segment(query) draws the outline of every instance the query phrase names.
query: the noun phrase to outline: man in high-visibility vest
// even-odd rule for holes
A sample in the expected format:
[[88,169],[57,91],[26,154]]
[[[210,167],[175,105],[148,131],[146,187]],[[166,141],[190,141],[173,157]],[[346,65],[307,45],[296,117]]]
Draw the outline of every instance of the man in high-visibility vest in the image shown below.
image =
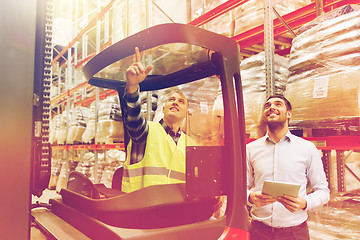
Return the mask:
[[141,112],[141,104],[139,96],[139,84],[143,81],[153,68],[152,64],[145,68],[142,64],[139,49],[135,47],[135,61],[127,70],[126,75],[127,79],[126,86],[125,97],[126,106],[123,114],[125,125],[130,137],[130,141],[127,148],[127,158],[125,163],[122,184],[122,192],[131,192],[148,186],[155,185],[185,182],[185,150],[186,144],[195,145],[195,142],[183,132],[180,127],[188,111],[188,102],[184,94],[180,92],[174,92],[169,94],[163,110],[164,116],[160,122],[147,121]]

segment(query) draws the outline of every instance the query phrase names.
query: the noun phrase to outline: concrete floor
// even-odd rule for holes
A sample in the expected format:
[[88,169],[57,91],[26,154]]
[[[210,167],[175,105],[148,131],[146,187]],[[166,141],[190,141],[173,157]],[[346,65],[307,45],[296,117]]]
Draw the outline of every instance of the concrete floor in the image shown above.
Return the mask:
[[[39,198],[35,196],[32,196],[32,204],[35,204],[37,201],[43,203],[48,203],[49,201],[49,199],[56,198],[60,196],[57,192],[53,190],[45,189],[42,196]],[[47,237],[37,228],[33,226],[32,225],[31,230],[30,240],[47,240]]]
[[[309,212],[309,217],[308,224],[310,232],[310,236],[312,240],[333,240],[340,239],[345,240],[347,239],[352,240],[356,240],[360,239],[360,190],[358,191],[354,191],[353,194],[348,194],[344,196],[332,198],[327,205],[315,209]],[[45,190],[43,195],[39,198],[33,196],[33,204],[37,201],[48,203],[48,199],[59,197],[59,194],[55,191]],[[37,228],[31,227],[31,240],[45,240],[46,238]]]
[[310,236],[312,240],[329,240],[342,239],[356,240],[360,239],[360,190],[358,194],[351,197],[347,196],[334,198],[325,206],[315,209],[309,212],[309,217],[308,224],[310,231]]

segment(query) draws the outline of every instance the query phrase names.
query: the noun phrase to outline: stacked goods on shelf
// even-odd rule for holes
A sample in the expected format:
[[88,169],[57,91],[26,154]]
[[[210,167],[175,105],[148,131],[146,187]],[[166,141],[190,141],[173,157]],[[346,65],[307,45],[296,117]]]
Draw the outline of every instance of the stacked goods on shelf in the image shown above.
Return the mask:
[[106,151],[105,165],[103,170],[101,174],[101,178],[100,182],[104,184],[106,187],[111,188],[112,186],[112,179],[116,170],[121,167],[122,167],[126,159],[126,153],[123,151],[112,149],[113,150]]
[[[87,152],[79,156],[79,152],[71,151],[70,156],[69,164],[68,167],[65,161],[65,156],[61,154],[56,156],[52,157],[51,175],[49,183],[49,188],[52,189],[57,188],[55,189],[59,192],[62,188],[66,188],[67,183],[67,179],[68,173],[72,171],[76,171],[81,173],[87,177],[95,183],[95,154],[92,152]],[[122,167],[124,160],[125,162],[126,155],[124,151],[119,150],[115,149],[104,151],[103,153],[98,153],[97,164],[97,179],[107,187],[111,187],[112,179],[115,171],[120,167]],[[106,153],[106,157],[104,153],[104,152]]]
[[[91,152],[88,152],[84,154],[82,158],[80,158],[76,167],[75,170],[76,171],[81,173],[88,178],[89,178],[94,175],[92,171],[93,171],[93,168],[95,160],[95,154]],[[99,164],[101,161],[102,158],[104,158],[99,156],[102,154],[98,154],[99,157],[98,158]]]
[[222,91],[220,85],[219,88],[216,99],[215,99],[212,111],[211,130],[211,134],[213,137],[212,142],[216,145],[223,145],[224,135],[224,112],[223,108],[224,108],[223,104]]
[[78,159],[74,159],[73,156],[70,161],[69,159],[69,164],[66,164],[66,163],[63,158],[59,176],[56,185],[56,191],[59,192],[62,188],[66,188],[68,179],[67,178],[69,172],[74,171],[78,164]]
[[[100,183],[102,183],[107,187],[111,188],[112,178],[115,172],[118,168],[122,166],[126,156],[124,152],[116,149],[112,149],[98,154],[97,163],[97,177]],[[91,180],[92,182],[96,183],[95,176],[95,154],[91,152],[87,152],[79,160],[74,170],[81,173]]]
[[[240,5],[239,7],[235,8],[235,29],[234,31],[235,35],[239,34],[264,23],[264,7],[265,1],[251,0]],[[278,13],[282,16],[293,11],[305,6],[311,3],[311,0],[279,0],[275,1],[272,1],[272,6],[276,9]],[[275,13],[272,18],[276,18]]]
[[[151,113],[150,117],[151,121],[153,119],[155,115],[155,111],[157,110],[158,98],[158,96],[156,92],[154,92],[156,91],[152,92],[150,101],[152,106],[151,107]],[[142,92],[140,93],[141,105],[141,110],[144,115],[146,119],[148,119],[147,114],[148,109],[147,102],[147,94],[146,92]]]
[[56,145],[57,143],[58,133],[60,126],[60,116],[62,115],[55,115],[50,121],[49,138],[49,143],[53,145]]
[[95,120],[96,116],[95,111],[95,105],[91,105],[89,109],[88,116],[86,120],[86,127],[84,132],[82,135],[82,142],[86,144],[89,144],[94,143],[95,135]]
[[[266,96],[265,53],[263,52],[256,55],[254,55],[242,61],[240,67],[241,71],[240,71],[242,83],[244,100],[245,122],[246,131],[252,139],[262,135],[258,127],[261,116],[263,104],[264,104]],[[287,58],[274,54],[274,70],[275,94],[283,94],[285,90],[289,73],[288,68],[289,62]]]
[[54,157],[53,157],[51,161],[51,174],[49,182],[49,189],[53,190],[54,189],[56,188],[57,184],[60,174],[60,172],[63,162],[61,159],[62,158]]
[[187,11],[190,7],[188,5],[190,1],[178,0],[174,0],[170,1],[166,0],[156,0],[156,4],[152,4],[151,21],[151,26],[157,25],[160,24],[173,22],[180,23],[187,23]]
[[[54,173],[58,174],[58,177],[54,177],[53,179],[53,183],[51,184],[56,184],[56,191],[59,192],[62,188],[66,188],[68,179],[67,178],[68,174],[73,171],[75,171],[79,172],[83,174],[87,177],[89,177],[92,175],[91,170],[91,168],[94,164],[95,158],[95,154],[91,152],[88,152],[84,154],[81,159],[78,155],[77,157],[76,151],[68,151],[69,157],[69,164],[67,165],[66,163],[65,156],[59,157],[59,162],[56,161],[55,164],[59,165],[60,169],[60,170],[55,167],[54,168]],[[58,173],[57,171],[59,171],[59,175]]]
[[229,37],[234,36],[234,15],[232,11],[228,11],[230,12],[225,13],[209,22],[205,24],[204,25],[205,29]]
[[290,55],[290,74],[286,94],[293,106],[293,119],[292,123],[298,127],[311,129],[320,128],[345,129],[359,131],[359,115],[360,67],[360,13],[357,6],[348,5],[340,9],[336,9],[316,19],[312,22],[304,26],[300,29],[301,33],[293,41],[292,49]]
[[110,96],[103,100],[99,102],[98,121],[96,135],[96,143],[107,143],[124,142],[124,132],[119,100],[117,95],[115,96]]
[[209,52],[205,49],[201,47],[193,45],[181,43],[172,43],[170,44],[165,44],[158,47],[153,48],[150,53],[152,61],[151,62],[154,68],[150,74],[157,75],[164,75],[172,73],[189,67],[197,63],[205,62],[209,60]]
[[51,87],[50,92],[50,98],[52,99],[57,96],[59,91],[59,87],[57,87],[57,86],[53,84]]
[[212,129],[213,123],[213,111],[214,103],[217,97],[219,90],[220,86],[220,82],[217,77],[213,76],[197,81],[187,84],[181,86],[181,89],[188,98],[189,102],[189,113],[188,120],[186,125],[186,129],[187,133],[195,139],[199,145],[205,144],[210,141],[219,134],[218,129]]
[[[204,24],[203,27],[208,30],[221,34],[228,37],[233,36],[233,15],[234,15],[232,11],[229,11],[214,19],[209,22]],[[222,4],[227,1],[226,0],[216,1],[210,0],[206,0],[204,1],[192,1],[192,5],[191,7],[193,10],[193,19],[194,19],[200,16]]]
[[70,111],[63,111],[60,117],[60,121],[58,133],[57,138],[57,144],[62,145],[66,144],[67,137],[68,131],[68,125],[69,119],[71,119],[73,111],[71,108]]
[[[147,0],[132,0],[130,1],[119,1],[113,8],[113,18],[112,22],[113,28],[113,43],[118,41],[147,28],[147,27],[156,25],[164,23],[168,23],[173,21],[179,23],[187,23],[186,15],[187,17],[187,5],[186,1],[182,0],[174,0],[170,1],[166,0],[157,0],[156,3],[148,5]],[[149,16],[148,12],[151,12],[151,19]]]
[[66,143],[69,144],[77,144],[82,143],[82,136],[86,128],[86,120],[89,114],[89,109],[84,107],[78,106],[74,108],[72,116],[70,120],[68,133]]
[[[146,20],[145,11],[146,4],[144,0],[135,0],[131,1],[119,1],[119,4],[113,7],[113,43],[125,38],[126,36],[131,35],[131,33],[127,34],[130,30],[134,33],[139,31],[145,29]],[[130,13],[135,13],[130,15],[127,23],[126,19]],[[127,27],[127,24],[132,25]],[[142,12],[141,9],[145,9]]]
[[212,1],[214,0],[204,0],[202,1],[192,1],[192,3],[191,7],[193,10],[193,18],[197,18],[202,15],[209,11],[226,2],[226,0]]

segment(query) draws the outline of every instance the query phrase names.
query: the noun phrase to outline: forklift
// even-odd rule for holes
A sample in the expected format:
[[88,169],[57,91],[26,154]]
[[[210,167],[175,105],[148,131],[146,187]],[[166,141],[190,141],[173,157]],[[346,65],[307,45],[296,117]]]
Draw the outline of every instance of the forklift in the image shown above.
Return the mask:
[[[70,173],[67,188],[60,190],[60,199],[50,199],[48,210],[34,208],[31,213],[36,224],[49,235],[57,225],[49,221],[56,216],[90,239],[235,239],[247,239],[249,218],[246,207],[246,172],[244,114],[240,72],[240,53],[238,44],[233,40],[215,33],[185,24],[172,23],[154,26],[121,40],[98,54],[84,66],[83,73],[89,84],[106,89],[112,89],[118,91],[121,108],[125,107],[123,99],[125,86],[124,73],[117,74],[108,74],[111,65],[115,64],[115,69],[126,69],[136,46],[141,52],[145,51],[153,53],[173,44],[184,44],[192,57],[192,62],[183,64],[179,70],[167,73],[162,70],[161,74],[149,75],[140,85],[140,91],[154,91],[186,84],[215,75],[219,77],[221,86],[224,110],[224,141],[220,146],[203,145],[186,147],[186,183],[149,186],[130,193],[123,193],[118,189],[101,187],[80,174],[75,172]],[[216,196],[227,196],[227,205],[225,215],[211,220]],[[125,147],[129,137],[125,136]],[[199,48],[196,55],[193,50]],[[170,59],[176,61],[176,57]]]
[[[94,56],[83,68],[83,73],[89,84],[106,89],[112,89],[118,92],[121,108],[124,108],[125,71],[131,62],[134,50],[137,46],[142,53],[154,55],[158,52],[177,44],[182,44],[182,54],[191,57],[191,61],[177,61],[179,57],[173,56],[171,50],[166,54],[163,61],[172,66],[171,61],[176,61],[175,68],[162,68],[154,74],[149,75],[140,85],[140,92],[150,92],[188,84],[215,75],[220,81],[223,105],[223,139],[220,144],[204,144],[196,146],[186,146],[186,183],[149,186],[130,193],[124,193],[113,184],[113,188],[107,188],[100,184],[95,184],[78,172],[70,172],[67,187],[58,192],[61,197],[48,200],[49,204],[35,204],[30,212],[32,224],[41,230],[50,239],[66,239],[70,236],[74,239],[122,239],[127,240],[144,239],[208,239],[248,239],[249,216],[247,211],[246,190],[246,142],[242,87],[240,73],[240,48],[234,40],[218,34],[186,24],[170,23],[151,27],[117,42]],[[36,147],[41,154],[33,154],[34,170],[33,179],[38,195],[48,186],[50,170],[49,162],[44,162],[51,154],[51,149],[46,140],[42,139]],[[212,218],[217,196],[227,196],[226,214],[217,218]],[[60,228],[67,232],[67,237],[57,235],[55,230]],[[125,130],[125,150],[129,140]],[[116,178],[121,182],[121,177]]]

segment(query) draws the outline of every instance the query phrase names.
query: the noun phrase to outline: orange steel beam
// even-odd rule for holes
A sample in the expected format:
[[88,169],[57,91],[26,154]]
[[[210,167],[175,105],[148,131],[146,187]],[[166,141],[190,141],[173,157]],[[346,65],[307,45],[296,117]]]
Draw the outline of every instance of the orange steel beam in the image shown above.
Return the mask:
[[[316,3],[314,2],[304,7],[283,16],[283,18],[292,29],[296,29],[313,20],[316,18]],[[250,46],[264,41],[264,25],[262,24],[242,33],[239,34],[231,38],[240,43],[240,50]],[[339,7],[350,4],[360,4],[360,0],[324,0],[323,4],[325,13]],[[274,19],[274,36],[278,36],[283,34],[289,31],[284,27],[279,19]]]
[[222,4],[221,4],[208,12],[189,22],[188,24],[196,26],[200,26],[212,20],[213,19],[218,17],[236,7],[243,4],[250,0],[228,0],[228,1]]

